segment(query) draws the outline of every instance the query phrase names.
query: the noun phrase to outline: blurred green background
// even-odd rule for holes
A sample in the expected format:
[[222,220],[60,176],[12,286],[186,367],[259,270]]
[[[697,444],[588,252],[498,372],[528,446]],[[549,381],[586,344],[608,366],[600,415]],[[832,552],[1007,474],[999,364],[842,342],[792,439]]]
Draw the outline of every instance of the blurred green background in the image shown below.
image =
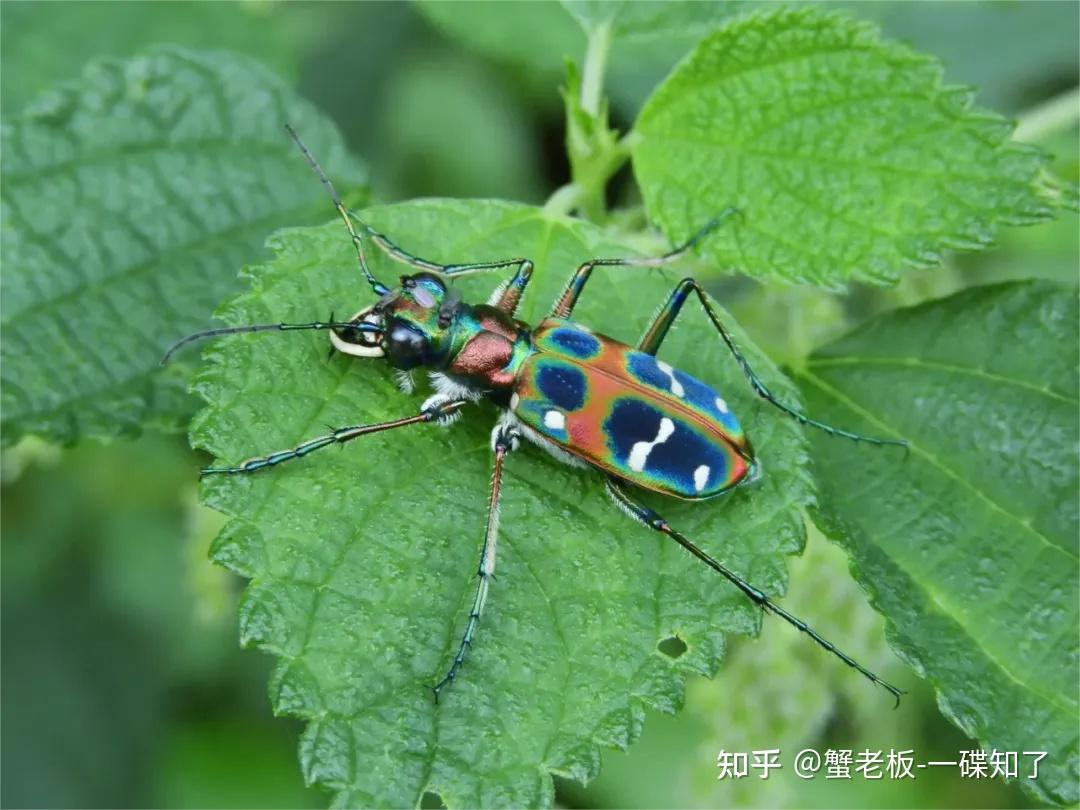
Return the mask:
[[[237,649],[235,608],[242,584],[206,562],[206,550],[221,521],[196,502],[196,471],[203,462],[180,437],[147,435],[137,442],[57,448],[30,439],[3,455],[2,615],[3,767],[0,801],[4,806],[318,807],[326,803],[321,793],[303,787],[296,760],[297,723],[271,717],[266,689],[270,658]],[[420,196],[493,196],[538,203],[568,179],[560,96],[564,54],[581,62],[585,38],[558,6],[529,3],[518,10],[527,42],[484,29],[484,8],[474,3],[466,15],[475,23],[467,44],[455,39],[454,22],[465,12],[453,3],[422,7],[401,3],[6,3],[0,4],[0,112],[9,117],[55,82],[75,76],[92,56],[130,56],[158,43],[239,50],[263,60],[329,113],[370,168],[376,200],[389,201]],[[777,746],[782,736],[813,748],[914,748],[923,759],[951,759],[972,744],[938,715],[932,694],[885,650],[879,623],[845,573],[842,555],[813,535],[806,558],[794,562],[789,603],[854,644],[854,651],[914,692],[897,713],[873,691],[836,685],[811,644],[771,625],[759,642],[733,641],[732,657],[716,681],[692,682],[685,711],[676,718],[649,715],[642,740],[627,754],[606,754],[603,775],[589,788],[559,782],[559,802],[568,807],[712,805],[1018,807],[1031,803],[1013,784],[969,780],[943,769],[903,783],[801,781],[774,774],[768,782],[716,783],[715,752]],[[1040,105],[1078,87],[1078,4],[1067,2],[834,4],[943,59],[948,80],[976,86],[979,103],[1027,122]],[[968,284],[1033,275],[1075,280],[1077,272],[1077,220],[1070,215],[1053,224],[1007,232],[996,250],[954,258],[944,272],[910,274],[896,291],[858,289],[841,303],[825,294],[727,280],[717,287],[748,330],[779,359],[794,356],[875,310],[943,293]],[[615,124],[628,128],[642,99],[691,43],[648,42],[612,62],[608,83]],[[1073,124],[1036,130],[1033,137],[1056,156],[1053,172],[1077,180],[1077,130]],[[633,204],[632,185],[620,176],[611,193]]]

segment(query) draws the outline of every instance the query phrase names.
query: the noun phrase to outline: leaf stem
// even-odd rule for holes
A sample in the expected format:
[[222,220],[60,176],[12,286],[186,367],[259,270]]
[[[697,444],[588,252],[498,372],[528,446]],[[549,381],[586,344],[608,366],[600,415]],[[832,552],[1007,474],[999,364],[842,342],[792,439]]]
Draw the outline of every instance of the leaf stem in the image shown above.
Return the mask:
[[607,220],[606,189],[608,182],[630,157],[632,146],[639,136],[633,132],[622,137],[609,126],[607,101],[603,93],[603,80],[613,35],[612,21],[597,24],[589,30],[583,73],[580,77],[573,63],[568,63],[568,81],[563,93],[567,119],[567,152],[571,170],[571,184],[554,192],[546,207],[550,213],[568,213],[574,209],[591,222],[602,223]]
[[1080,87],[1075,87],[1034,107],[1021,115],[1014,134],[1016,141],[1037,142],[1055,134],[1076,127],[1080,121]]
[[600,112],[604,78],[611,41],[612,28],[609,20],[592,27],[589,32],[580,93],[580,104],[582,109],[593,118],[597,117]]
[[543,206],[544,213],[549,216],[556,217],[569,215],[580,203],[581,195],[581,189],[577,184],[569,183],[562,186],[552,193]]

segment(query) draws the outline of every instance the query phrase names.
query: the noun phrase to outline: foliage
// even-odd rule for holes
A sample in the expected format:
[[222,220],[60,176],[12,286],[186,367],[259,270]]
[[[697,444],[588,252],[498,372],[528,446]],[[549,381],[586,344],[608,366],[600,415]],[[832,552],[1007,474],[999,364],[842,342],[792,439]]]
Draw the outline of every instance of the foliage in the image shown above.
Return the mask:
[[1078,319],[1076,291],[1034,281],[970,290],[913,308],[889,313],[814,353],[798,377],[812,411],[863,429],[905,437],[911,444],[911,456],[903,461],[875,453],[858,467],[830,441],[813,441],[822,518],[852,554],[856,573],[891,626],[893,647],[938,688],[941,710],[987,749],[1051,751],[1040,778],[1031,785],[1043,801],[1068,804],[1078,801],[1078,703],[1080,646],[1077,489]]
[[[1006,26],[999,7],[911,14],[898,5],[843,6],[932,47],[933,58],[842,12],[727,2],[562,3],[276,4],[135,7],[128,16],[69,3],[4,7],[1,363],[6,530],[14,516],[17,553],[4,571],[5,659],[18,662],[15,683],[75,694],[83,684],[52,674],[85,671],[120,695],[126,638],[138,637],[127,671],[141,682],[116,729],[133,739],[162,719],[185,666],[214,681],[215,664],[176,615],[180,577],[208,616],[233,602],[228,586],[193,563],[214,527],[176,483],[198,462],[177,450],[55,449],[46,444],[184,428],[194,408],[186,383],[208,404],[190,424],[193,444],[227,463],[285,447],[338,426],[413,414],[421,397],[401,394],[384,366],[326,354],[324,334],[231,336],[158,371],[164,346],[218,314],[227,323],[306,321],[350,314],[371,301],[340,223],[273,232],[330,217],[327,197],[281,130],[293,122],[354,208],[367,202],[367,172],[329,118],[369,162],[380,197],[489,194],[546,204],[436,198],[371,208],[363,214],[413,252],[447,262],[527,255],[538,263],[521,316],[538,321],[576,263],[595,256],[661,253],[731,204],[741,210],[674,271],[598,271],[574,317],[630,343],[681,274],[701,277],[732,311],[724,316],[755,367],[783,400],[843,426],[910,440],[910,455],[812,435],[755,397],[694,301],[660,355],[725,391],[764,462],[764,479],[708,506],[650,500],[672,523],[779,600],[786,588],[785,556],[802,551],[807,510],[852,557],[852,574],[816,555],[784,604],[891,679],[927,682],[885,721],[889,700],[787,627],[742,642],[707,699],[691,699],[699,746],[810,743],[839,733],[839,748],[874,729],[887,746],[918,732],[930,748],[949,736],[942,715],[984,748],[1049,751],[1039,781],[1018,780],[1031,797],[1054,804],[1078,801],[1077,700],[1077,253],[1075,220],[1014,232],[1076,204],[1076,157],[1049,168],[1043,151],[1010,140],[1012,125],[945,80],[937,56],[948,56],[949,78],[993,82],[989,98],[1009,112],[1039,103],[1022,121],[1024,137],[1075,156],[1075,91],[1047,98],[1075,84],[1075,36],[994,61],[961,48],[939,21],[982,19],[988,31],[1068,30],[1064,5]],[[207,479],[201,495],[229,519],[211,550],[216,561],[251,580],[240,602],[241,640],[275,654],[270,696],[276,712],[302,718],[302,773],[345,805],[550,805],[554,775],[585,782],[599,771],[603,747],[630,745],[649,711],[679,709],[689,674],[715,674],[734,635],[756,636],[760,613],[672,544],[628,522],[607,502],[597,478],[525,448],[508,461],[497,579],[461,677],[436,706],[428,689],[445,670],[463,628],[483,526],[494,408],[476,405],[450,430],[423,427],[370,437],[254,476]],[[230,804],[270,794],[227,786],[229,772],[263,756],[254,732],[219,718],[170,736],[161,801],[118,794],[128,775],[35,794],[55,745],[28,746],[4,804]],[[624,792],[562,793],[561,803],[644,800],[632,781]],[[907,670],[889,659],[857,587],[866,590]],[[103,593],[118,606],[87,612],[87,638],[66,646],[62,636]],[[565,149],[554,148],[555,82],[564,70]],[[103,726],[87,691],[71,713],[72,729]],[[1019,801],[1005,786],[964,793],[968,805]],[[483,301],[501,275],[464,279],[465,298]],[[839,806],[827,783],[798,790],[807,805]],[[723,796],[790,803],[791,792],[751,792],[745,783]],[[218,793],[186,788],[188,771],[216,771]],[[146,50],[155,39],[244,51]],[[89,733],[93,773],[108,773],[109,750]],[[207,747],[223,733],[246,753],[229,760]],[[886,801],[941,803],[924,785]],[[70,489],[80,496],[50,516],[48,494]],[[128,743],[115,749],[138,767],[153,752]],[[109,666],[72,665],[93,653],[105,637]],[[5,712],[21,733],[33,726],[28,711]],[[72,589],[69,575],[90,559],[89,581]],[[113,616],[129,617],[134,632],[109,634]],[[402,269],[378,256],[376,271],[389,281]],[[172,559],[161,548],[169,531],[184,540]],[[657,779],[656,770],[629,767],[627,779]],[[1041,276],[1067,281],[974,286]],[[73,47],[43,55],[67,31]],[[124,542],[75,542],[103,532]],[[170,519],[142,519],[168,502]],[[773,362],[791,363],[797,388]]]
[[[625,746],[637,731],[643,705],[672,710],[679,705],[686,672],[715,672],[726,631],[753,632],[758,619],[742,598],[674,546],[631,524],[610,504],[596,475],[560,468],[528,451],[512,456],[505,479],[497,578],[476,646],[457,682],[435,706],[430,689],[444,672],[464,626],[461,608],[472,595],[490,473],[488,438],[493,411],[475,407],[451,430],[425,428],[374,438],[264,476],[208,479],[207,502],[235,517],[215,546],[214,557],[252,581],[241,609],[242,638],[282,656],[271,688],[277,710],[310,720],[301,751],[307,777],[339,790],[342,805],[412,805],[430,790],[452,805],[534,805],[551,803],[550,771],[584,780],[595,774],[598,744]],[[379,421],[415,412],[419,399],[400,396],[390,374],[337,357],[325,363],[322,335],[285,343],[276,336],[261,335],[211,350],[214,362],[195,386],[211,405],[196,421],[192,439],[220,459],[236,462],[251,454],[289,446],[332,426]],[[671,363],[719,383],[750,425],[771,473],[761,485],[738,492],[718,509],[656,503],[670,519],[771,592],[783,588],[782,554],[799,550],[804,534],[799,510],[810,494],[799,432],[793,423],[754,399],[718,336],[708,341],[687,327],[661,352]],[[521,316],[537,321],[576,265],[590,256],[628,252],[599,229],[533,208],[502,203],[441,201],[406,204],[365,213],[379,227],[427,258],[446,262],[523,253],[539,259]],[[280,234],[275,262],[248,271],[255,288],[221,313],[228,323],[311,320],[313,300],[351,311],[366,297],[340,222],[321,229]],[[639,277],[626,284],[612,272],[597,277],[580,303],[581,318],[629,342],[644,328],[649,309],[637,303],[663,300],[675,279],[624,270]],[[776,390],[794,402],[792,388],[760,353],[746,348]],[[688,650],[673,661],[656,648],[671,635],[684,640]],[[497,282],[476,278],[465,288],[476,300]],[[515,746],[499,743],[512,733]]]
[[634,165],[650,217],[674,239],[684,238],[716,211],[734,203],[745,213],[748,225],[709,242],[709,253],[723,264],[833,287],[851,279],[894,280],[905,266],[937,264],[943,248],[975,248],[990,242],[999,223],[1027,223],[1050,215],[1050,199],[1036,184],[1042,158],[1039,152],[1008,141],[1012,126],[996,115],[972,110],[969,89],[941,86],[938,61],[902,45],[880,40],[872,25],[807,7],[746,16],[708,35],[648,100],[635,127]]
[[2,319],[3,441],[9,444],[29,431],[68,443],[79,437],[137,433],[143,423],[180,425],[192,412],[180,373],[159,374],[162,346],[204,324],[218,301],[240,289],[234,272],[276,226],[312,218],[325,210],[325,198],[281,132],[281,121],[297,120],[332,172],[354,185],[364,179],[359,163],[344,154],[337,131],[282,82],[259,65],[236,56],[167,50],[123,61],[106,59],[88,65],[81,80],[56,88],[3,127],[3,252]]

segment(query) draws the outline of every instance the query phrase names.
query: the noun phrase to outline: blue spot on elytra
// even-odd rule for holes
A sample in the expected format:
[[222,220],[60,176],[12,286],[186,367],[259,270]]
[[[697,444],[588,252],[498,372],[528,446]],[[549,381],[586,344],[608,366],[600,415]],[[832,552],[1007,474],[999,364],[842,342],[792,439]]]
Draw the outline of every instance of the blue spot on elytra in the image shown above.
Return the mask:
[[717,399],[721,398],[718,392],[695,378],[675,369],[675,376],[684,389],[684,399],[699,410],[708,414],[732,433],[741,433],[741,428],[736,417],[729,408],[727,413],[721,411],[717,404]]
[[677,419],[673,420],[675,429],[665,442],[652,446],[643,472],[636,472],[629,470],[629,458],[635,443],[643,441],[652,442],[657,438],[661,420],[666,414],[649,404],[633,398],[626,398],[616,401],[604,425],[608,446],[615,460],[631,480],[636,477],[666,482],[671,489],[690,495],[699,494],[694,477],[695,470],[703,464],[710,468],[709,483],[725,479],[728,461],[727,449],[713,443],[689,425]]
[[604,425],[607,442],[615,457],[621,464],[626,465],[634,444],[638,442],[654,440],[658,433],[660,422],[664,415],[660,410],[645,402],[630,398],[625,398],[617,401]]
[[632,351],[628,356],[628,368],[632,375],[643,383],[659,390],[670,396],[676,396],[672,391],[672,374],[683,390],[682,396],[678,398],[710,417],[733,434],[741,434],[741,428],[735,415],[731,412],[725,413],[718,408],[716,401],[720,396],[713,388],[684,372],[674,368],[671,375],[659,368],[657,361],[652,355]]
[[670,392],[671,378],[658,367],[656,359],[650,355],[638,352],[631,352],[627,354],[628,360],[628,366],[630,373],[643,383],[666,392]]
[[537,372],[536,383],[539,391],[551,404],[564,411],[576,411],[585,404],[587,385],[586,377],[577,367],[561,364],[546,364]]
[[589,359],[596,356],[599,352],[601,347],[600,341],[593,335],[579,330],[568,328],[558,328],[551,333],[550,337],[553,342],[569,355],[581,359]]

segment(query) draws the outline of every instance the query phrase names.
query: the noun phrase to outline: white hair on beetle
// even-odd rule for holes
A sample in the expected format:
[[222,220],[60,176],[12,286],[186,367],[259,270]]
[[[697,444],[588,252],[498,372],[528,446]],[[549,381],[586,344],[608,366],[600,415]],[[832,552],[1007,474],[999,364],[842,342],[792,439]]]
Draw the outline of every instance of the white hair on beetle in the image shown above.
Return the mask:
[[636,523],[647,526],[648,524],[621,499],[609,483],[605,483],[605,491],[619,510]]
[[486,303],[490,306],[495,306],[499,301],[511,282],[509,280],[499,283],[493,290]]
[[490,438],[490,447],[494,453],[497,448],[497,443],[500,436],[506,436],[509,440],[509,452],[515,451],[519,448],[521,436],[521,424],[515,415],[509,411],[503,411],[492,430]]
[[446,375],[440,372],[430,372],[428,376],[431,384],[437,393],[448,399],[478,401],[483,397],[485,392],[472,389],[458,383],[451,379]]
[[589,466],[586,462],[563,449],[524,423],[519,423],[519,427],[523,436],[531,442],[544,450],[558,461],[569,466],[580,468],[588,468]]
[[[420,412],[423,413],[448,404],[452,402],[456,402],[459,398],[447,396],[443,394],[437,393],[428,397],[421,405]],[[457,409],[448,413],[442,415],[435,419],[435,423],[441,427],[448,427],[454,424],[462,415],[461,410]]]

